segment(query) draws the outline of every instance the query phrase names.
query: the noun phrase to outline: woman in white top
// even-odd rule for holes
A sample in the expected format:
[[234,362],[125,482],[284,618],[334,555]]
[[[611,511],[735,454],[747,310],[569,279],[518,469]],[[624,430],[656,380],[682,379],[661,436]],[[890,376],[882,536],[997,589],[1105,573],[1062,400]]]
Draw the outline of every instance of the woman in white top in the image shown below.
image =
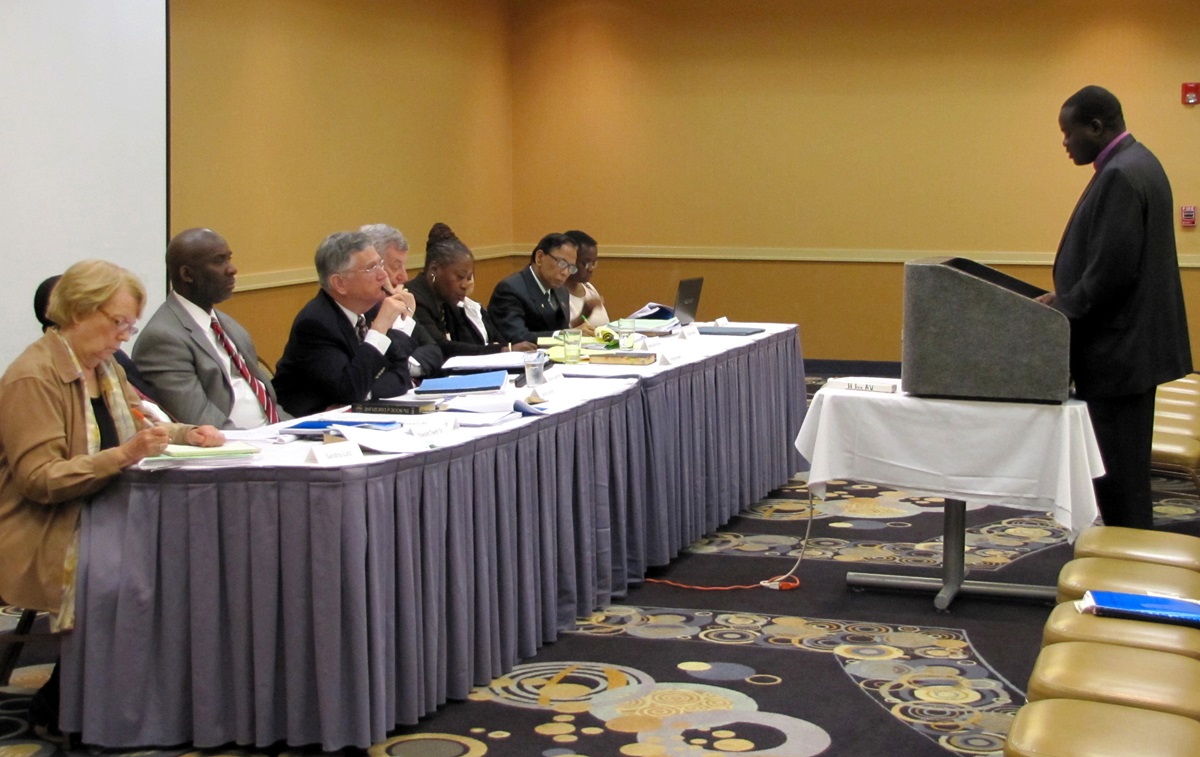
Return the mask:
[[597,328],[610,322],[609,316],[605,308],[603,298],[590,282],[593,273],[597,264],[598,248],[596,240],[582,231],[572,230],[564,233],[576,243],[578,249],[576,262],[578,271],[569,277],[565,285],[569,293],[570,327],[582,329],[585,335],[591,336]]

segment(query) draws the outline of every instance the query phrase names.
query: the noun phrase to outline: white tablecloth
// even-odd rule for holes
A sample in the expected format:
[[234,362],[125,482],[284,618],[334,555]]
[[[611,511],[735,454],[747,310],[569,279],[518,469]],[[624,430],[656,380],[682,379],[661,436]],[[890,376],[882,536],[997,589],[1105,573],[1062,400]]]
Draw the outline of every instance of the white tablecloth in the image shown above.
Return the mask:
[[811,464],[809,485],[815,496],[823,496],[826,482],[844,479],[887,485],[916,494],[950,497],[971,503],[996,504],[1052,512],[1056,521],[1076,533],[1091,525],[1098,514],[1091,479],[1105,472],[1085,403],[1073,399],[1061,405],[931,399],[913,397],[905,394],[823,388],[816,394],[795,443],[798,450]]

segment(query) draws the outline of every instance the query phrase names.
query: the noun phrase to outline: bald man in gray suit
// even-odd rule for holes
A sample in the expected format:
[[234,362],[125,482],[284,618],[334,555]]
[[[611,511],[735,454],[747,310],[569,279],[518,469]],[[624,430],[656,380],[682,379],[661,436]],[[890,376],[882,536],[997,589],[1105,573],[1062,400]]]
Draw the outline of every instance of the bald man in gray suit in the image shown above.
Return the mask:
[[[145,381],[150,384],[163,409],[180,422],[212,425],[221,428],[252,428],[289,416],[278,407],[269,375],[260,365],[250,334],[230,316],[214,308],[233,293],[237,271],[232,262],[232,252],[223,237],[208,229],[188,229],[172,239],[167,248],[166,263],[173,290],[154,314],[134,345],[133,358]],[[243,365],[248,375],[241,374]]]

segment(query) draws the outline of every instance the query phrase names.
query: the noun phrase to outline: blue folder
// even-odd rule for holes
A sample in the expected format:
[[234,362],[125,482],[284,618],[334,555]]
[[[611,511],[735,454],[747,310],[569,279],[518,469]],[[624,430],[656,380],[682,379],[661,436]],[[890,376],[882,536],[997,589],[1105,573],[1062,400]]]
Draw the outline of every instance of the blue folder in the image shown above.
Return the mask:
[[447,377],[426,379],[414,390],[416,394],[458,394],[476,392],[497,391],[504,385],[508,373],[503,370],[481,373],[453,375]]
[[1200,603],[1187,599],[1144,595],[1131,593],[1103,591],[1088,591],[1080,604],[1081,611],[1091,612],[1097,615],[1167,623],[1200,627]]
[[372,428],[378,430],[390,430],[403,427],[402,422],[397,421],[393,422],[377,420],[320,419],[300,420],[280,430],[284,432],[304,436],[321,435],[328,431],[335,425],[363,427]]

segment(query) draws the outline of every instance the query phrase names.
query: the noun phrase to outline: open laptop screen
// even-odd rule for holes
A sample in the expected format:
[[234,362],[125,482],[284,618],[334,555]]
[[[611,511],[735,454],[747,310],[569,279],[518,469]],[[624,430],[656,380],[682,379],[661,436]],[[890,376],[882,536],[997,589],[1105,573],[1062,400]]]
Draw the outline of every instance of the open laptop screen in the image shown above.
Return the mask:
[[687,325],[695,321],[703,283],[703,277],[680,280],[678,287],[674,310],[674,314],[681,325]]

